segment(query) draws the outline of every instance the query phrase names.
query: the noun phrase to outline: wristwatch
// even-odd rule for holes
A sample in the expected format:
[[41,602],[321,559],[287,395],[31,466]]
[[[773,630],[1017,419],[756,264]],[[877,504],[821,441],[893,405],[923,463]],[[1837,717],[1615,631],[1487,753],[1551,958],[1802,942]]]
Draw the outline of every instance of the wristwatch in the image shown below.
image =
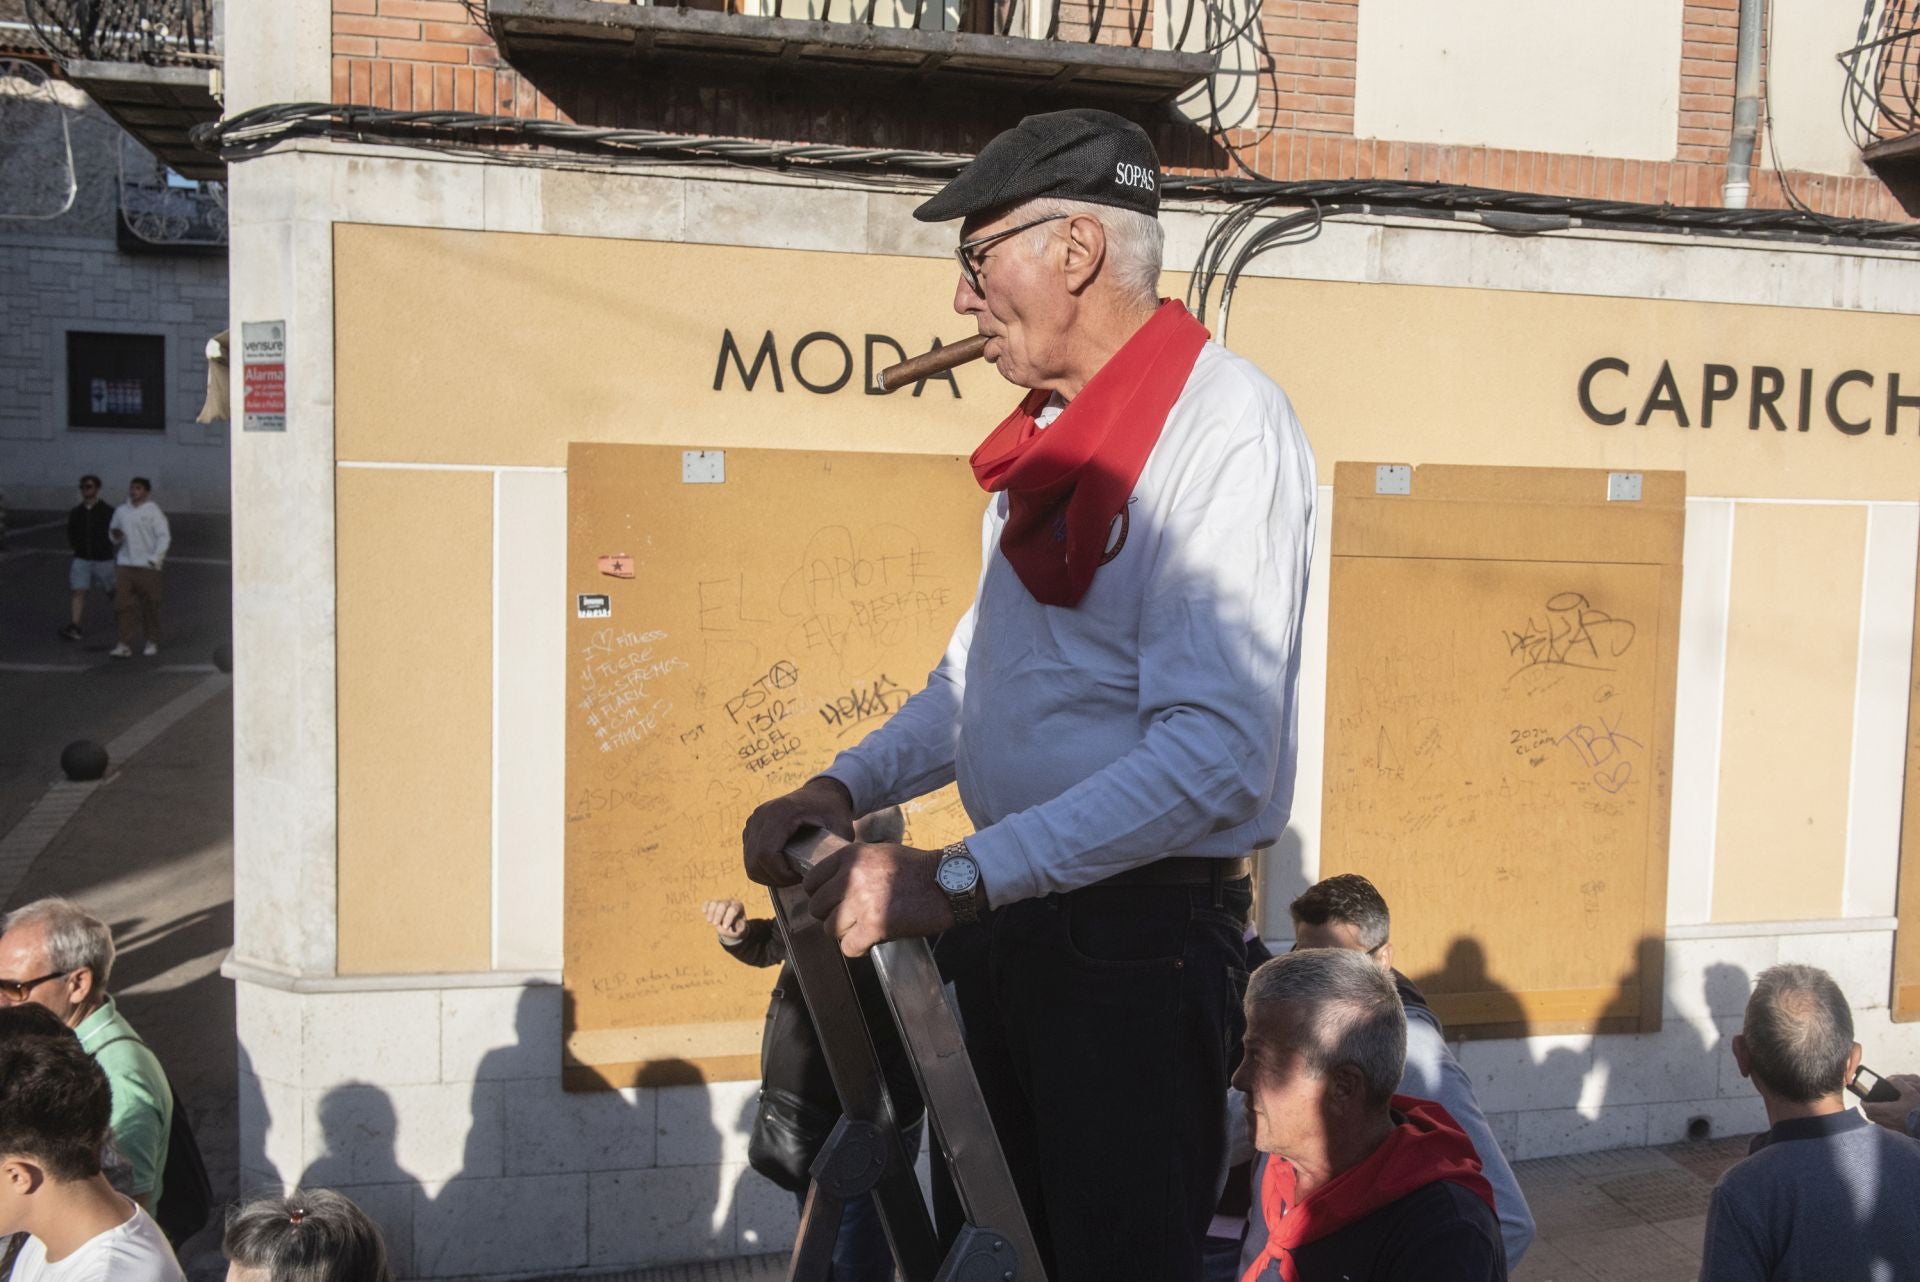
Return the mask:
[[943,851],[936,869],[936,880],[952,906],[957,924],[970,925],[978,922],[980,911],[985,905],[979,866],[963,840],[947,846]]

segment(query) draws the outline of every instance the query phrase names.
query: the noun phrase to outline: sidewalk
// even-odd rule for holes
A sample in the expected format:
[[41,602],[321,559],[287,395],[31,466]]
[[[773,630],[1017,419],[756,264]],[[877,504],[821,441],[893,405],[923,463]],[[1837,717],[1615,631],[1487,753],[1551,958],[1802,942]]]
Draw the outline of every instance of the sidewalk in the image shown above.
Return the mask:
[[1619,1150],[1515,1163],[1515,1170],[1537,1221],[1538,1237],[1513,1277],[1515,1282],[1694,1282],[1699,1274],[1706,1213],[1712,1188],[1724,1171],[1747,1154],[1749,1135],[1643,1149]]
[[[1697,1282],[1708,1197],[1721,1172],[1745,1155],[1750,1137],[1742,1136],[1656,1148],[1618,1150],[1516,1163],[1514,1168],[1538,1223],[1538,1236],[1510,1282]],[[777,1282],[785,1277],[786,1256],[764,1256],[599,1275],[594,1282]]]
[[[123,1012],[163,1062],[194,1129],[218,1200],[234,1197],[237,1166],[237,1081],[233,986],[217,970],[232,941],[231,692],[222,689],[109,774],[31,863],[17,886],[0,889],[8,908],[47,895],[70,895],[110,923],[118,947],[111,987]],[[225,1275],[215,1227],[189,1243],[181,1258],[193,1282],[214,1282]]]

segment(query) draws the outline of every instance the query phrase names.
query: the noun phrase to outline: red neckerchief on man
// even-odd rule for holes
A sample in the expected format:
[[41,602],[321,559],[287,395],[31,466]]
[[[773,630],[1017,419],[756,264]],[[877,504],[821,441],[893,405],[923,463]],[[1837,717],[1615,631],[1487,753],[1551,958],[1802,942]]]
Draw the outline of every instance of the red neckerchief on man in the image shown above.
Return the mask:
[[1429,1185],[1443,1181],[1460,1184],[1494,1208],[1494,1198],[1470,1139],[1441,1105],[1432,1101],[1396,1095],[1389,1106],[1406,1118],[1370,1156],[1295,1203],[1295,1173],[1291,1164],[1276,1157],[1267,1163],[1260,1196],[1261,1209],[1269,1234],[1265,1248],[1243,1275],[1242,1282],[1260,1282],[1268,1265],[1277,1261],[1283,1282],[1300,1282],[1291,1252],[1352,1224],[1373,1211]]
[[1009,491],[1009,515],[999,540],[1002,552],[1037,602],[1070,608],[1080,602],[1105,558],[1113,523],[1122,515],[1140,474],[1209,335],[1178,300],[1163,300],[1150,319],[1117,351],[1045,430],[1036,418],[1050,396],[1035,390],[983,441],[970,458],[978,482],[988,492]]

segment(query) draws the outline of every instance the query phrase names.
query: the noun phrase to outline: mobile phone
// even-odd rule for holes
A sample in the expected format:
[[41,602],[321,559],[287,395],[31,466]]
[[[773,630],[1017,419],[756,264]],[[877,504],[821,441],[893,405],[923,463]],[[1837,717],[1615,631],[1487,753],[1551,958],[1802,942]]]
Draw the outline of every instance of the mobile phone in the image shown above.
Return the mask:
[[1900,1096],[1899,1090],[1862,1063],[1847,1084],[1848,1088],[1866,1103],[1883,1103],[1897,1100]]

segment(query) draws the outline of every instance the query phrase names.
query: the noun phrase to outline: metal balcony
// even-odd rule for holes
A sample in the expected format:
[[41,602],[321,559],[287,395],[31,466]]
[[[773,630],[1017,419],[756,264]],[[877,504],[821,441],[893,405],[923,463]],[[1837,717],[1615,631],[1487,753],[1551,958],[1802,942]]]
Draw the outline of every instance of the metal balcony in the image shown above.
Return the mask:
[[26,15],[42,45],[61,63],[65,76],[176,173],[198,180],[222,181],[225,167],[218,157],[192,147],[187,132],[196,124],[219,119],[221,110],[210,79],[221,63],[212,22],[215,0],[26,0]]
[[[941,86],[1046,94],[1065,91],[1079,102],[1162,102],[1207,78],[1216,68],[1217,54],[1153,47],[1152,10],[1139,0],[1109,8],[1107,0],[777,0],[706,0],[702,7],[627,3],[617,0],[484,0],[490,27],[504,55],[514,63],[586,56],[761,72],[877,77]],[[1183,12],[1196,30],[1206,24],[1202,0],[1173,0],[1166,20],[1179,29]],[[1184,30],[1176,30],[1167,43],[1184,44]]]
[[1843,96],[1843,120],[1866,163],[1912,214],[1920,215],[1920,0],[1885,0],[1876,23],[1870,15],[1863,17],[1856,46],[1836,56],[1848,74]]

